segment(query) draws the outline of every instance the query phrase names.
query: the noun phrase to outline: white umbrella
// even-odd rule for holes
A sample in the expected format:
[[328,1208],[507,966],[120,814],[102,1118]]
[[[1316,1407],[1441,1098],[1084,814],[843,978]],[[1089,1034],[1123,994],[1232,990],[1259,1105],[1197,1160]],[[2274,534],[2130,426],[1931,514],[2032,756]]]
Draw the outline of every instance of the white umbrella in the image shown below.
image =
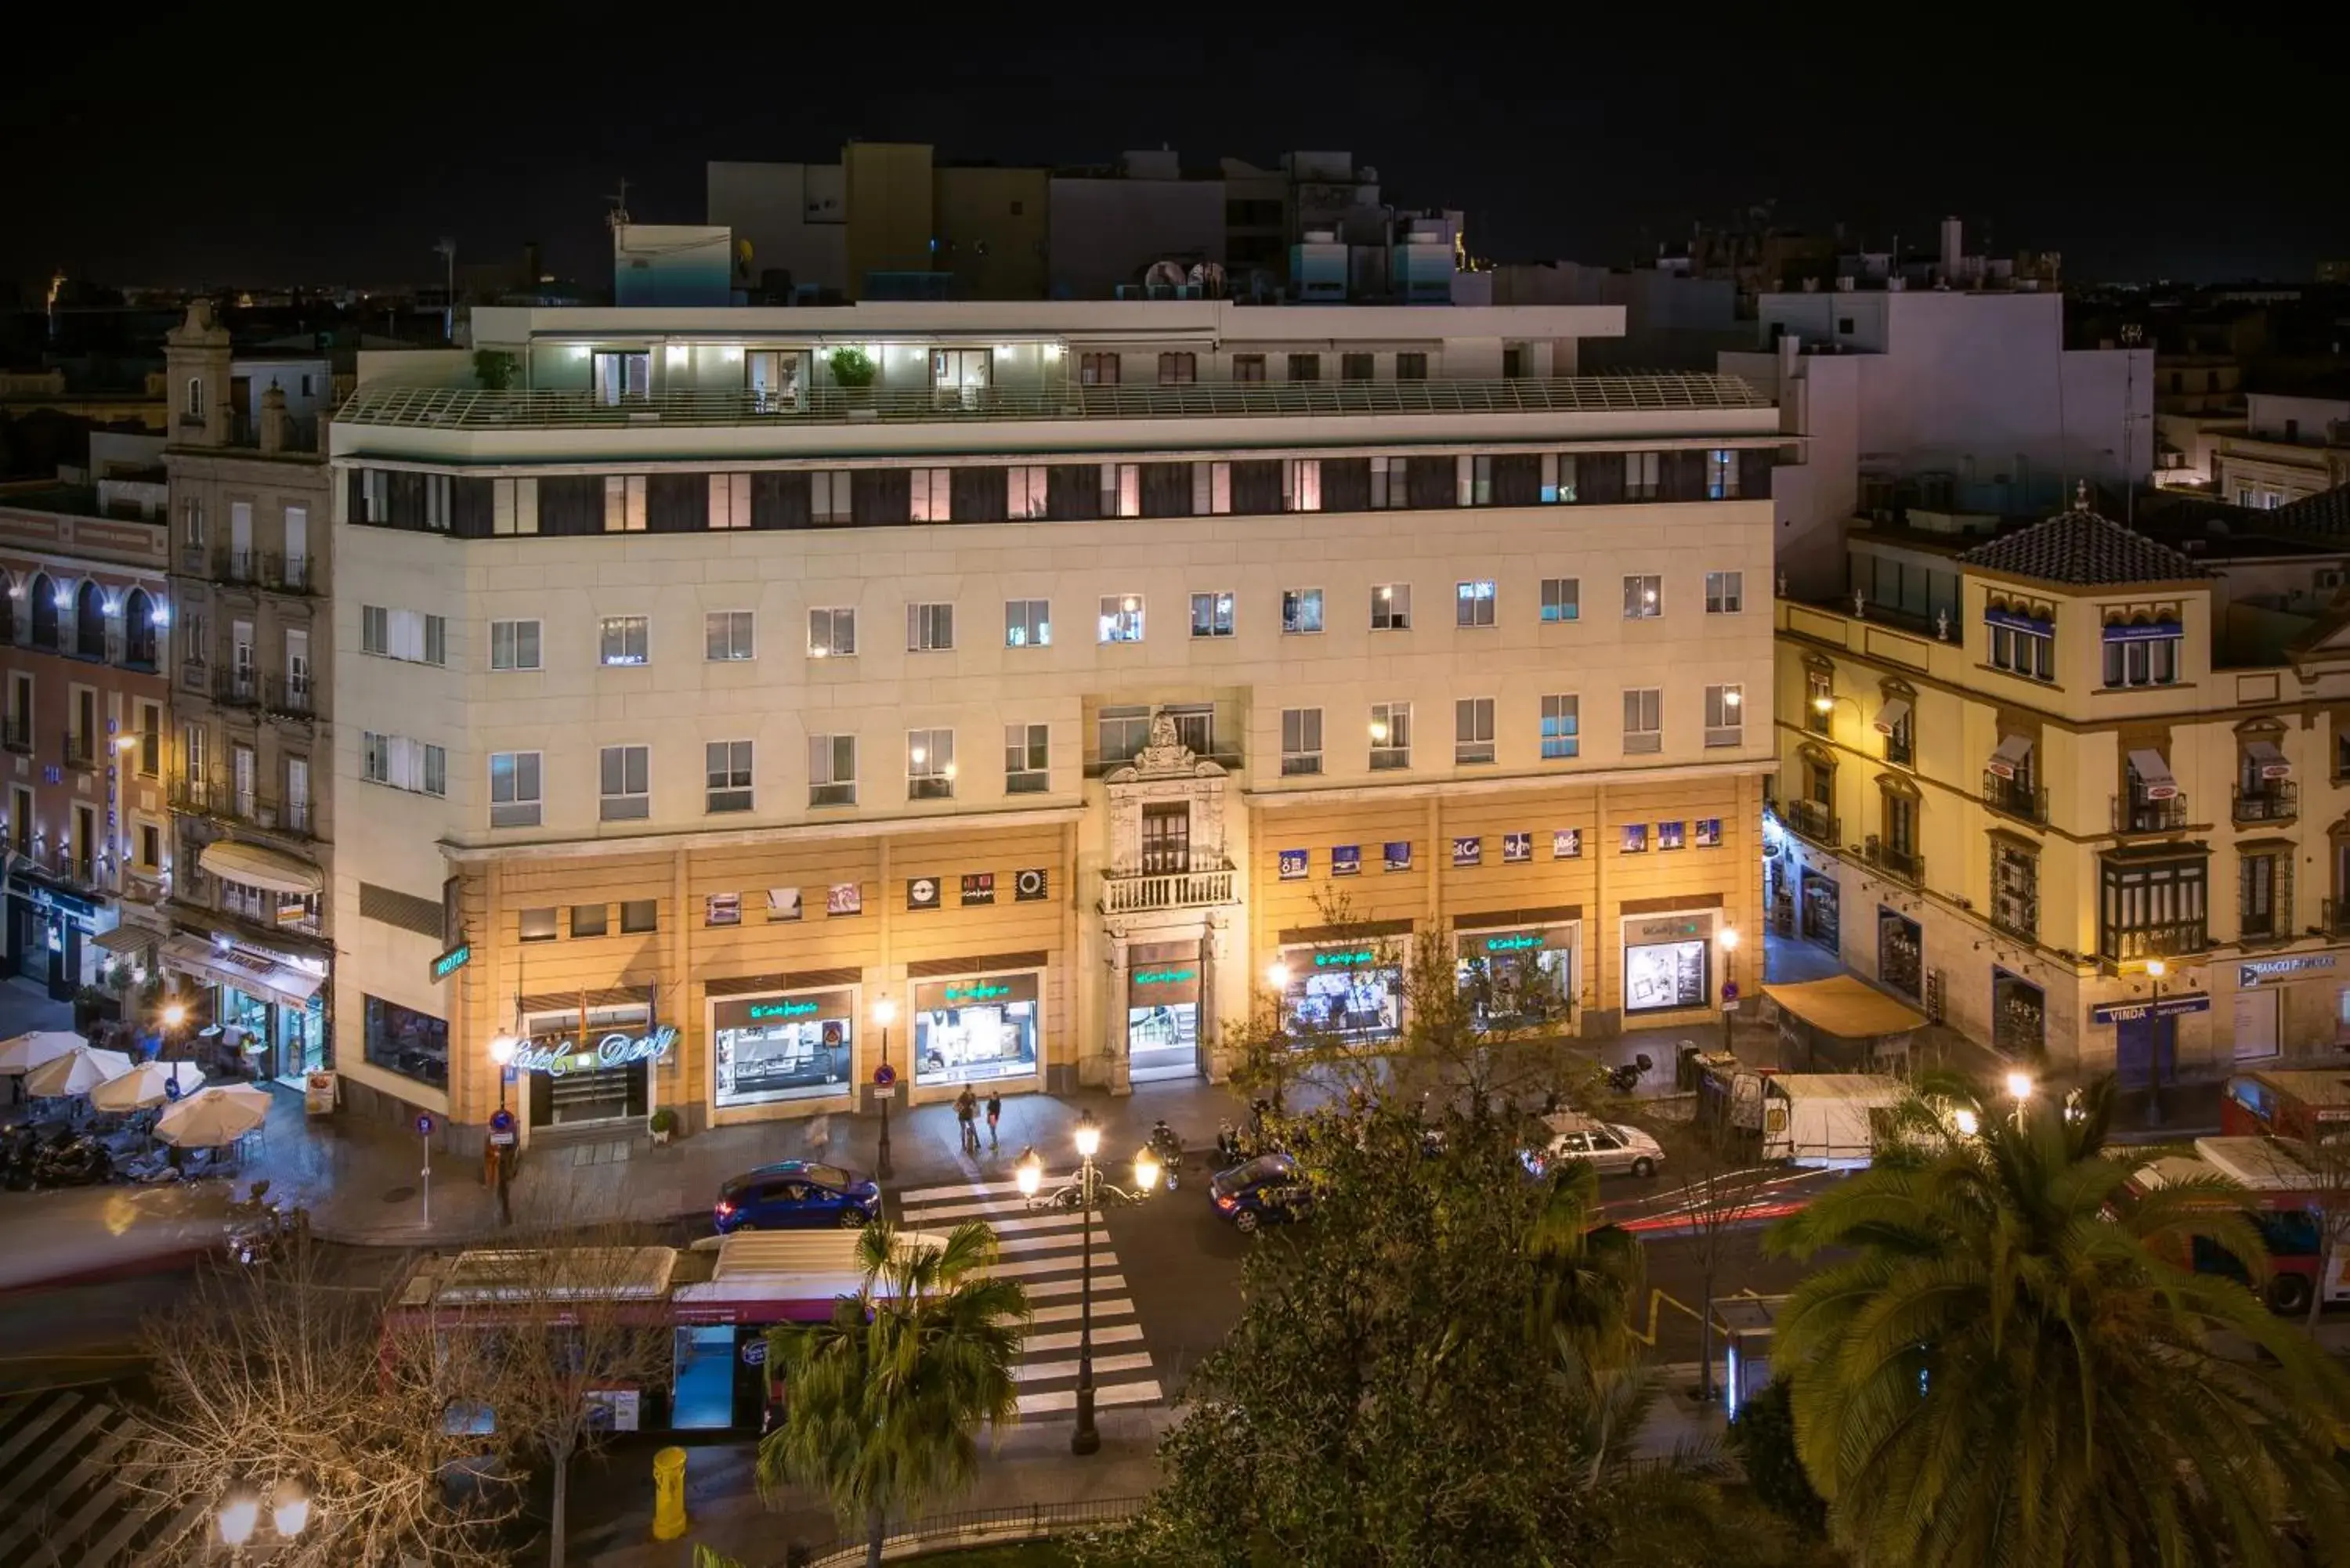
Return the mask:
[[247,1084],[208,1087],[167,1107],[156,1123],[155,1135],[167,1143],[184,1147],[214,1147],[227,1144],[263,1125],[273,1104],[268,1094]]
[[172,1097],[169,1085],[175,1083],[183,1096],[202,1087],[203,1069],[193,1062],[181,1061],[169,1063],[151,1062],[136,1065],[127,1074],[109,1080],[88,1092],[90,1104],[97,1109],[110,1112],[126,1112],[160,1106]]
[[80,1095],[129,1072],[132,1064],[130,1057],[122,1053],[80,1044],[33,1068],[25,1077],[27,1096],[43,1096]]
[[85,1042],[81,1036],[68,1032],[50,1030],[24,1033],[0,1044],[0,1075],[21,1075],[45,1063],[84,1046]]

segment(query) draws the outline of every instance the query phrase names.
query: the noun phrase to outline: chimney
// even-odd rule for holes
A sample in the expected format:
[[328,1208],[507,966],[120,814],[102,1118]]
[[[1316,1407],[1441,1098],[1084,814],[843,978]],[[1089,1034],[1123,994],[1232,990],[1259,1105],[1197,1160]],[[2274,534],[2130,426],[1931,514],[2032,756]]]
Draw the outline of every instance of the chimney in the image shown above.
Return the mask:
[[1943,283],[1954,286],[1960,275],[1963,252],[1962,229],[1961,220],[1956,216],[1946,216],[1940,226],[1940,270]]
[[265,454],[280,453],[286,450],[288,424],[286,397],[281,388],[274,381],[262,396],[259,421],[259,450]]

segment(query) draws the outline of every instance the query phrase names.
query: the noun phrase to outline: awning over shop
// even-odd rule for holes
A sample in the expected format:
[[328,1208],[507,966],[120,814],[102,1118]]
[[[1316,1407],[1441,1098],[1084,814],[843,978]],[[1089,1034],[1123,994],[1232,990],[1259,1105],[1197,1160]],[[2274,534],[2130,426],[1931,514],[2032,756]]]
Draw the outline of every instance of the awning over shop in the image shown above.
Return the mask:
[[168,938],[161,946],[162,967],[213,983],[224,984],[292,1006],[304,1006],[324,986],[324,977],[236,947],[223,950],[200,937],[182,934]]
[[110,929],[98,933],[93,940],[96,946],[106,951],[125,954],[137,952],[154,947],[163,940],[161,934],[149,928],[124,922]]
[[1783,1009],[1825,1033],[1846,1039],[1864,1039],[1907,1033],[1926,1025],[1925,1015],[1847,974],[1814,981],[1764,985],[1762,992]]
[[1989,771],[1998,777],[2012,779],[2030,757],[2033,748],[2033,741],[2029,736],[2018,734],[2005,735],[1988,763]]
[[2178,785],[2169,769],[2158,752],[2151,750],[2134,750],[2128,753],[2128,762],[2132,773],[2142,787],[2145,798],[2151,801],[2170,799],[2178,795]]
[[317,894],[322,889],[323,877],[319,867],[293,855],[264,846],[222,839],[203,846],[199,864],[204,873],[265,890],[294,895]]
[[1894,698],[1884,703],[1873,726],[1881,734],[1893,735],[1910,712],[1910,704],[1906,699]]
[[2267,740],[2251,740],[2244,747],[2247,758],[2259,769],[2259,776],[2264,779],[2280,779],[2291,776],[2291,765],[2275,743]]

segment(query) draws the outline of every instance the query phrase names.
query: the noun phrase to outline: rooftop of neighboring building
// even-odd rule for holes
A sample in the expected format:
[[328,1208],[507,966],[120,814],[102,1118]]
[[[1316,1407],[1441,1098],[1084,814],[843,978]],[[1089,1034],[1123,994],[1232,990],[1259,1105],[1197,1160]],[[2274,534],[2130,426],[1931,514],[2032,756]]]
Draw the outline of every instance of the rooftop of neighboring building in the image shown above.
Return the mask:
[[2206,579],[2210,574],[2191,556],[2092,511],[2085,484],[2071,509],[2027,527],[2006,533],[1958,556],[1963,566],[2065,587],[2095,587]]

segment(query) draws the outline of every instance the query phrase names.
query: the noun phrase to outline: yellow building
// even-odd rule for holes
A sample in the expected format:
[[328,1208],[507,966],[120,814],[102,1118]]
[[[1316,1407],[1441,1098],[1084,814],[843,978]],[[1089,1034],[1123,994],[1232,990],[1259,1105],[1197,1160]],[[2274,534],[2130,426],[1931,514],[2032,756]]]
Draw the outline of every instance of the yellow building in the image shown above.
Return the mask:
[[1913,514],[1907,528],[1855,529],[1848,545],[1855,599],[1777,605],[1780,768],[1766,886],[1775,928],[1819,943],[1970,1036],[2087,1073],[2117,1069],[2127,1085],[2264,1058],[2330,1055],[2350,1036],[2350,637],[2342,616],[2289,617],[2246,589],[2255,571],[2340,582],[2340,552],[2273,545],[2268,556],[2227,573],[2082,509],[1974,545],[1940,531],[1962,520]]

